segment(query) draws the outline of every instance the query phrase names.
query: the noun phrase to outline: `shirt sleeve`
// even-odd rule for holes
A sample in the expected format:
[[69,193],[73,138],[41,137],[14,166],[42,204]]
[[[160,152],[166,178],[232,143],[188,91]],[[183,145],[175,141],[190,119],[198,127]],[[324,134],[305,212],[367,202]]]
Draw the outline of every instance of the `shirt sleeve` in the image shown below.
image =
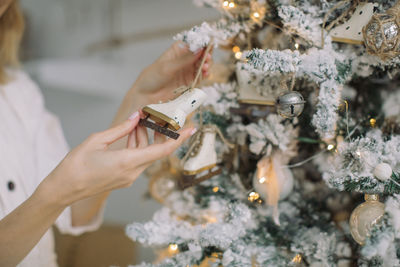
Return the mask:
[[[38,172],[38,177],[40,177],[38,184],[53,170],[66,155],[68,153],[69,149],[63,133],[61,125],[57,117],[46,110],[42,99],[41,109],[38,115],[40,114],[40,118],[37,123],[36,133],[35,135],[37,156]],[[72,226],[71,207],[67,207],[62,213],[56,221],[55,224],[61,233],[75,235],[79,235],[85,232],[97,230],[101,225],[104,211],[104,205],[91,222],[86,225],[77,227]],[[43,98],[39,91],[39,97]]]

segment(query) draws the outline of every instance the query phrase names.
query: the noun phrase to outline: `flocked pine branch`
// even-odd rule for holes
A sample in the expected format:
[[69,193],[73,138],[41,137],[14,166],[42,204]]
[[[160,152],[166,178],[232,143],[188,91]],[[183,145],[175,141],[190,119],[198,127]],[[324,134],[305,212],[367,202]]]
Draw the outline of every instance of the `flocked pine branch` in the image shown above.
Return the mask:
[[174,37],[175,40],[180,40],[188,44],[191,51],[196,51],[208,45],[212,39],[214,45],[217,46],[222,45],[227,43],[227,41],[236,35],[240,32],[244,30],[249,30],[246,24],[233,20],[223,18],[217,22],[211,23],[204,22],[199,26],[195,26],[191,29],[183,32]]
[[338,152],[331,165],[330,170],[324,173],[323,177],[329,186],[341,191],[345,190],[350,191],[355,191],[365,193],[394,193],[399,192],[400,187],[394,185],[392,180],[381,181],[374,177],[373,173],[375,166],[383,162],[391,166],[395,166],[400,163],[400,136],[396,135],[391,136],[387,141],[383,136],[381,130],[372,130],[367,133],[365,137],[361,137],[350,141],[345,141],[338,146]]
[[319,85],[319,91],[317,107],[312,121],[317,131],[323,139],[328,139],[333,137],[335,132],[335,126],[338,119],[337,109],[341,101],[341,86],[349,76],[350,72],[350,63],[341,57],[333,50],[331,46],[326,45],[324,49],[311,48],[306,54],[301,54],[297,51],[291,51],[289,50],[281,51],[254,49],[245,53],[247,60],[247,70],[256,75],[263,75],[263,73],[278,72],[289,75],[292,71],[296,73],[296,77],[309,79]]

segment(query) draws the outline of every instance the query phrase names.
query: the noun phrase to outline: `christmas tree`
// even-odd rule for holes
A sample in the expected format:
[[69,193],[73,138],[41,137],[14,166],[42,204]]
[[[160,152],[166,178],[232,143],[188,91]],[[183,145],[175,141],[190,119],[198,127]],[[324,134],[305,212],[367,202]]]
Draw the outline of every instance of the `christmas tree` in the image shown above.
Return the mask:
[[[127,235],[136,241],[160,249],[160,260],[155,263],[143,263],[139,266],[400,266],[400,91],[398,85],[400,58],[400,4],[392,0],[384,0],[377,3],[355,0],[291,0],[194,0],[197,6],[217,9],[221,14],[220,20],[199,25],[176,36],[194,51],[207,47],[226,51],[214,65],[210,79],[201,83],[200,90],[192,88],[180,89],[184,93],[167,106],[192,105],[193,110],[202,104],[190,118],[200,130],[173,156],[149,170],[151,195],[164,204],[151,221],[143,224],[133,223],[127,227]],[[148,108],[150,118],[158,122],[156,109],[162,106],[153,105]],[[168,132],[179,128],[187,114],[173,110],[183,118]]]

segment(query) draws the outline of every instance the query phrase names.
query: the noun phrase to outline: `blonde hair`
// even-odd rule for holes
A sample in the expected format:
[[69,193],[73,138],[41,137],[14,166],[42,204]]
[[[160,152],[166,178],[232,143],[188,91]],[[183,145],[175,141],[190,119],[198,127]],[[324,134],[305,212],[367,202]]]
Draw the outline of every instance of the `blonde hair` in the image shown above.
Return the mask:
[[19,64],[19,50],[20,44],[24,30],[24,21],[22,12],[20,8],[18,0],[14,0],[9,6],[5,12],[0,18],[0,84],[4,84],[8,82],[10,78],[7,74],[6,69],[8,67],[17,67]]

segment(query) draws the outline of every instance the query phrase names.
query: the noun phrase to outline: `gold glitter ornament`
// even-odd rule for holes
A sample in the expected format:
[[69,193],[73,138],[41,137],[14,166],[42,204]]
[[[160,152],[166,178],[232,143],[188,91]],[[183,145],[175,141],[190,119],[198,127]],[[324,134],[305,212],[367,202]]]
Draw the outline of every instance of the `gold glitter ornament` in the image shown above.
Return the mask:
[[365,244],[365,240],[370,234],[371,228],[381,220],[384,213],[385,205],[379,201],[379,195],[371,195],[365,194],[365,202],[356,207],[353,211],[350,217],[350,222],[349,220],[351,234],[355,241],[361,245]]
[[395,57],[400,55],[400,2],[397,2],[394,6],[386,11],[386,13],[377,14],[373,15],[371,19],[367,25],[363,28],[363,32],[364,42],[368,53],[379,57],[383,60],[387,60]]

